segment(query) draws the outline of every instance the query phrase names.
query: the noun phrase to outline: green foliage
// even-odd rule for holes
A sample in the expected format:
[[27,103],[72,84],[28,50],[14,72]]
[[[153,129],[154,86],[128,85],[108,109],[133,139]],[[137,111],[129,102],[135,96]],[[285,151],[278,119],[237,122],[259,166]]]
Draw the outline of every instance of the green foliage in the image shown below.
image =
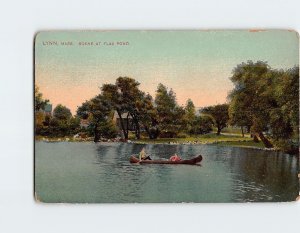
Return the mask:
[[196,119],[196,112],[194,104],[191,99],[188,99],[186,103],[185,109],[184,120],[186,124],[185,127],[185,131],[189,133],[191,133],[193,132],[194,122]]
[[41,134],[43,131],[44,126],[45,116],[44,112],[40,111],[36,111],[38,112],[35,112],[35,131],[37,135]]
[[230,118],[230,123],[233,125],[251,127],[251,132],[259,137],[267,147],[272,147],[272,143],[263,135],[268,133],[275,145],[285,148],[293,135],[293,131],[298,138],[299,114],[299,68],[295,67],[286,71],[282,70],[274,70],[269,67],[266,62],[259,61],[255,63],[249,61],[239,65],[234,69],[231,79],[235,86],[229,96],[230,102],[229,112]]
[[291,140],[281,139],[277,139],[279,140],[274,140],[274,146],[278,149],[286,153],[291,154],[299,154],[299,145],[298,143]]
[[[123,113],[129,113],[131,116],[135,125],[135,129],[136,129],[135,133],[137,138],[141,137],[140,136],[140,120],[141,114],[140,116],[136,103],[142,99],[145,94],[138,89],[140,84],[135,79],[128,77],[119,77],[116,81],[115,85],[111,84],[104,84],[101,89],[102,90],[102,94],[111,105],[114,110],[118,112],[119,119]],[[128,139],[128,130],[125,126],[122,120],[121,122],[121,126],[125,139]]]
[[56,106],[53,111],[53,117],[57,119],[57,120],[64,121],[69,121],[72,116],[70,109],[69,109],[66,107],[60,104]]
[[195,119],[192,125],[193,126],[190,132],[192,133],[190,134],[206,134],[212,132],[213,128],[214,121],[213,121],[212,117],[203,115],[205,116],[199,116],[195,117]]
[[93,132],[94,140],[96,142],[100,140],[101,136],[106,137],[115,137],[116,135],[115,129],[112,125],[110,117],[112,112],[112,107],[111,102],[106,99],[103,95],[98,95],[96,96],[90,100],[85,102],[80,106],[78,107],[77,112],[77,116],[81,118],[82,119],[88,119],[89,121],[89,129],[90,133]]
[[142,92],[141,93],[140,98],[136,100],[135,104],[136,108],[135,113],[138,118],[139,122],[141,123],[148,135],[150,139],[154,139],[158,137],[159,133],[158,122],[158,118],[157,109],[154,107],[153,100],[152,96],[150,94],[146,94]]
[[41,94],[39,91],[39,90],[38,86],[35,85],[35,111],[44,110],[45,107],[49,101],[49,100],[46,99],[45,101],[43,98],[42,92]]
[[[220,104],[203,108],[200,116],[196,116],[195,107],[191,99],[187,100],[185,107],[179,106],[176,100],[176,95],[173,90],[168,88],[162,84],[158,85],[154,101],[151,95],[139,90],[140,83],[129,77],[117,77],[115,84],[104,84],[101,88],[101,93],[78,107],[76,117],[72,117],[71,111],[66,107],[58,104],[53,112],[53,116],[45,115],[42,111],[49,101],[44,99],[35,85],[35,105],[36,133],[40,135],[57,136],[71,135],[79,132],[80,119],[88,120],[89,124],[88,129],[80,129],[94,136],[94,141],[98,141],[101,137],[112,138],[117,136],[118,130],[112,120],[115,110],[120,117],[126,112],[131,117],[135,130],[135,138],[139,139],[142,133],[148,135],[149,139],[182,137],[183,138],[193,135],[200,135],[204,138],[211,132],[214,125],[217,129],[218,138],[222,138],[221,131],[229,124],[233,126],[244,127],[253,134],[255,139],[259,138],[266,147],[272,147],[272,143],[284,151],[294,151],[298,148],[299,130],[299,66],[286,70],[272,70],[267,63],[260,61],[255,62],[249,61],[245,63],[241,63],[234,68],[230,79],[234,83],[234,88],[230,93],[228,97],[230,104]],[[125,138],[128,139],[130,132],[121,120],[121,129]]]
[[179,106],[176,101],[176,96],[172,89],[168,90],[168,88],[162,84],[159,84],[156,91],[155,104],[157,111],[157,119],[160,133],[160,137],[174,137],[180,130],[184,129],[185,124],[184,119],[185,112],[183,108]]
[[99,133],[100,131],[100,136],[106,138],[113,138],[117,137],[118,132],[116,126],[112,121],[113,120],[109,120],[106,122],[101,122],[101,123],[98,127]]
[[69,136],[74,134],[78,132],[79,128],[79,119],[72,117],[71,111],[66,107],[60,104],[56,106],[56,107],[53,111],[53,116],[49,115],[45,115],[45,113],[39,110],[43,110],[49,101],[50,100],[44,100],[37,86],[35,86],[35,130],[36,135],[48,136],[53,137],[60,137]]
[[299,67],[294,67],[285,71],[282,70],[278,71],[273,71],[277,77],[275,85],[273,92],[274,97],[283,114],[290,120],[293,127],[298,130],[299,126],[299,71]]
[[76,110],[76,114],[80,119],[84,119],[84,120],[88,119],[89,115],[89,101],[85,101],[87,102],[82,103],[82,105],[78,107],[77,112]]
[[213,119],[213,123],[217,129],[217,133],[218,135],[222,132],[220,131],[227,126],[229,120],[229,116],[228,112],[229,106],[228,104],[217,104],[219,105],[204,107],[201,111],[202,114],[205,114],[209,116]]

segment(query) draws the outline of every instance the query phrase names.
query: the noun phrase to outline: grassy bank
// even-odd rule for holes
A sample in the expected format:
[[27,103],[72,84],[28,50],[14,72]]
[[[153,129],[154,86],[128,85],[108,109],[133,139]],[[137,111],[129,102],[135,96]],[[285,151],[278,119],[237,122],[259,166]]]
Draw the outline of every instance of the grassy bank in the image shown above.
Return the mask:
[[249,136],[251,135],[245,135],[245,137],[240,136],[242,135],[237,134],[223,133],[225,134],[218,135],[214,133],[210,133],[212,134],[209,134],[194,136],[183,138],[164,138],[152,139],[144,138],[137,140],[132,140],[133,142],[140,143],[162,144],[168,143],[169,144],[218,144],[226,146],[249,147],[264,148],[264,146],[262,142],[257,143],[253,142],[253,139]]
[[[141,139],[136,139],[130,138],[129,142],[144,144],[216,144],[226,146],[246,147],[257,148],[265,148],[262,142],[257,143],[253,142],[253,140],[247,133],[244,138],[240,134],[226,133],[219,135],[215,133],[210,133],[210,134],[191,136],[183,138],[165,138],[151,139],[144,137]],[[39,141],[56,142],[64,141],[73,142],[80,142],[93,141],[93,138],[89,137],[90,138],[84,138],[62,137],[55,137],[35,136],[35,140]],[[113,139],[108,141],[114,141]]]
[[71,136],[59,137],[51,137],[43,136],[37,135],[39,136],[35,136],[35,140],[38,141],[56,142],[64,141],[71,142],[78,142],[93,141],[93,137],[81,138],[75,138]]

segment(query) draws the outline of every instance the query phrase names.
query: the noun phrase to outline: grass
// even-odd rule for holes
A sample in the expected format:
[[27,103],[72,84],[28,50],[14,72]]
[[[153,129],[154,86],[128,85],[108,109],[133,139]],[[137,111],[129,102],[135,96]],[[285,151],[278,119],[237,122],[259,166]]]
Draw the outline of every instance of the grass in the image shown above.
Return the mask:
[[133,140],[131,141],[143,144],[161,144],[168,143],[173,144],[171,143],[182,144],[188,143],[195,144],[215,144],[227,146],[243,147],[260,148],[264,148],[264,146],[262,142],[257,143],[253,141],[249,134],[245,134],[245,138],[240,135],[236,134],[224,133],[220,135],[218,135],[215,133],[209,133],[211,134],[200,135],[187,137],[185,138],[164,138],[152,139],[144,138],[137,140]]
[[214,133],[210,133],[210,134],[199,135],[195,136],[188,136],[184,138],[162,138],[154,139],[144,138],[137,140],[133,139],[131,140],[136,142],[157,143],[166,143],[171,142],[186,143],[190,142],[199,143],[209,143],[226,142],[231,141],[229,142],[246,141],[252,141],[252,139],[249,135],[245,135],[245,137],[235,134],[224,134],[218,135]]
[[265,148],[264,144],[261,142],[259,142],[257,143],[252,140],[250,141],[234,141],[220,142],[216,144],[229,146],[242,147]]
[[[245,137],[243,137],[239,134],[231,133],[222,133],[220,136],[215,133],[211,133],[209,134],[190,136],[183,138],[166,138],[150,139],[144,136],[140,139],[134,139],[134,134],[130,135],[130,140],[133,142],[144,144],[184,144],[215,144],[227,146],[244,147],[260,148],[264,148],[263,142],[255,143],[249,134],[245,134]],[[73,137],[50,137],[36,136],[35,139],[38,140],[46,140],[51,142],[64,141],[74,142],[83,141],[93,141],[92,138],[82,139],[78,138],[74,139]]]
[[45,141],[43,140],[50,142],[56,142],[63,141],[76,142],[93,141],[93,138],[92,137],[88,138],[75,138],[71,136],[59,137],[53,137],[43,136],[37,135],[39,136],[35,136],[35,140],[40,141]]

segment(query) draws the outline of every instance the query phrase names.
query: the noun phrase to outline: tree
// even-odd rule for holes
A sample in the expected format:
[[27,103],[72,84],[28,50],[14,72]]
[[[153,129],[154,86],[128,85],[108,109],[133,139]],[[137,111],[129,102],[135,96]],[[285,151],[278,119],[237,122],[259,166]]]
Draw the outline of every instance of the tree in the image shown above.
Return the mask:
[[125,127],[125,122],[123,121],[122,114],[127,112],[127,117],[126,122],[128,123],[129,114],[131,115],[134,121],[136,128],[136,137],[139,138],[140,136],[140,132],[138,119],[135,113],[136,108],[135,103],[140,96],[140,92],[138,88],[139,83],[133,79],[128,77],[120,77],[116,80],[116,84],[104,84],[101,88],[102,94],[109,102],[114,110],[116,111],[119,117],[122,130],[125,139],[128,139],[128,127]]
[[246,127],[247,131],[247,133],[250,133],[252,122],[249,115],[244,113],[247,112],[247,108],[248,106],[244,103],[246,102],[240,101],[241,98],[241,100],[245,99],[245,97],[242,93],[241,95],[232,99],[228,112],[229,112],[229,124],[241,127],[241,129],[243,137],[244,137],[244,127]]
[[192,126],[191,133],[196,134],[205,134],[209,133],[213,130],[213,126],[214,122],[212,118],[210,116],[206,115],[202,116],[196,116]]
[[39,92],[39,90],[38,86],[35,85],[35,111],[44,110],[45,107],[49,101],[49,100],[46,99],[45,101],[43,98],[43,94]]
[[[118,89],[118,91],[122,101],[123,108],[126,112],[130,114],[132,118],[135,125],[135,134],[137,139],[140,139],[140,126],[139,117],[140,117],[137,110],[136,103],[138,101],[142,98],[143,94],[139,89],[138,87],[141,84],[134,79],[129,77],[119,77],[116,81],[116,85]],[[128,121],[128,116],[127,118],[127,123]]]
[[278,77],[276,80],[276,85],[273,92],[272,92],[275,96],[275,98],[283,114],[290,119],[292,125],[294,130],[298,132],[299,124],[299,69],[299,65],[285,71],[283,70],[278,71],[274,71]]
[[202,114],[206,114],[212,117],[215,127],[217,127],[217,135],[220,135],[222,129],[226,127],[228,123],[229,118],[228,111],[229,105],[227,104],[217,104],[219,105],[204,107],[201,111]]
[[43,131],[44,126],[45,114],[43,111],[39,111],[45,109],[45,107],[49,101],[50,100],[44,100],[43,97],[42,93],[39,92],[39,90],[38,86],[35,85],[35,100],[34,104],[35,114],[35,133],[37,134],[41,134]]
[[35,114],[35,133],[37,134],[41,134],[42,131],[44,127],[45,116],[44,112],[40,111],[37,111]]
[[277,107],[272,108],[269,113],[270,115],[270,120],[269,124],[270,132],[273,142],[276,147],[281,149],[289,153],[298,153],[299,151],[298,146],[299,148],[299,68],[297,66],[287,70],[273,70],[271,71],[274,78],[272,89],[269,94],[273,96],[277,104]]
[[141,94],[140,98],[136,101],[135,106],[136,104],[136,114],[138,117],[140,122],[147,133],[150,139],[155,139],[158,137],[159,133],[158,122],[157,117],[157,111],[155,107],[154,108],[153,100],[152,96],[148,93],[148,94],[141,92]]
[[44,133],[48,136],[62,137],[72,135],[77,133],[79,129],[79,125],[80,123],[78,118],[72,116],[70,109],[60,104],[59,104],[54,108],[53,113],[53,117],[49,116],[45,117],[44,125],[45,129],[44,128]]
[[70,120],[70,119],[72,116],[70,109],[69,109],[66,107],[60,104],[59,104],[54,108],[53,113],[53,117],[57,119],[58,120],[62,121],[66,121]]
[[168,90],[168,88],[162,84],[159,84],[156,91],[155,104],[157,111],[159,129],[161,133],[161,136],[166,137],[174,137],[183,127],[184,126],[183,121],[184,113],[185,113],[183,108],[179,106],[178,105],[176,101],[176,96],[172,89]]
[[116,133],[116,132],[109,134],[107,133],[114,131],[111,120],[112,108],[112,107],[109,101],[102,95],[98,95],[91,99],[92,100],[87,101],[80,106],[77,110],[77,116],[83,119],[89,119],[90,123],[91,128],[92,126],[94,138],[94,142],[98,142],[100,140],[101,136],[109,136],[112,134],[114,135],[111,137],[115,137]]
[[233,91],[229,94],[230,104],[230,114],[231,122],[242,125],[243,124],[251,125],[251,132],[261,139],[261,140],[267,148],[273,147],[273,143],[278,147],[287,149],[293,147],[291,140],[294,134],[298,139],[299,117],[299,67],[295,67],[287,70],[275,70],[268,66],[266,62],[259,61],[255,63],[250,61],[239,65],[233,70],[233,74],[231,78],[235,86]]
[[[230,107],[231,116],[235,116],[239,119],[243,118],[248,121],[251,118],[251,131],[255,136],[260,138],[264,145],[269,148],[273,146],[269,139],[265,137],[263,132],[268,130],[268,123],[270,119],[269,110],[278,106],[272,95],[270,94],[274,80],[269,67],[266,62],[259,61],[255,63],[248,61],[247,63],[243,63],[234,68],[232,77],[230,78],[235,86],[232,92],[230,93],[229,98],[231,100]],[[237,121],[241,124],[240,120]]]
[[186,124],[186,130],[189,134],[190,133],[193,131],[193,126],[196,119],[196,112],[194,104],[191,99],[188,99],[186,103],[185,110],[185,114],[184,116]]

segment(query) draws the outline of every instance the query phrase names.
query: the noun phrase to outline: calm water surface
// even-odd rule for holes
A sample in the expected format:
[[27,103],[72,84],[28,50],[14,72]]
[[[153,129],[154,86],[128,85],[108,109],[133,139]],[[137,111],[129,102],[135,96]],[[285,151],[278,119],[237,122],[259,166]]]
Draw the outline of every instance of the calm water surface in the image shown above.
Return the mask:
[[[277,152],[210,145],[144,145],[121,143],[55,142],[57,143],[36,142],[35,149],[35,191],[39,200],[45,202],[116,203],[131,202],[215,202],[289,201],[294,200],[298,194],[299,186],[297,175],[299,168],[299,157],[291,156]],[[199,154],[203,155],[201,166],[179,165],[137,165],[129,163],[130,154],[137,154],[144,146],[153,159],[166,159],[175,152],[187,159]]]

